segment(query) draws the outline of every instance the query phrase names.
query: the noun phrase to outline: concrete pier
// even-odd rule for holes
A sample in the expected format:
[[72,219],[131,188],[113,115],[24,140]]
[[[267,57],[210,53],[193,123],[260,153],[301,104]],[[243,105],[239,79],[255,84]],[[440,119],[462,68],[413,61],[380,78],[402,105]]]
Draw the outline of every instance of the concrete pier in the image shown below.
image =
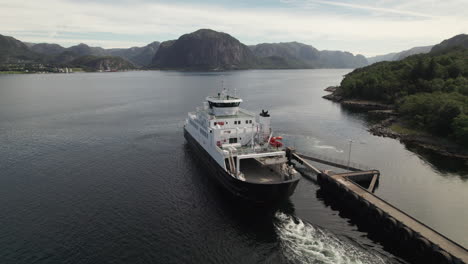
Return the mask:
[[[373,194],[373,192],[378,181],[380,174],[379,170],[369,170],[363,171],[356,168],[350,168],[344,165],[301,154],[295,153],[294,149],[288,148],[286,152],[290,163],[296,162],[311,170],[317,177],[317,182],[325,192],[332,194],[333,199],[339,203],[343,203],[354,212],[356,216],[363,217],[369,220],[373,226],[377,228],[377,232],[386,234],[385,236],[395,242],[417,263],[435,263],[439,264],[450,263],[454,263],[459,264],[464,263],[468,264],[468,253],[467,249],[436,231],[392,205]],[[341,173],[334,173],[330,171],[321,170],[306,160],[311,160],[315,162],[337,167],[343,169],[346,167],[349,172]],[[367,182],[369,187],[365,188],[358,183]]]

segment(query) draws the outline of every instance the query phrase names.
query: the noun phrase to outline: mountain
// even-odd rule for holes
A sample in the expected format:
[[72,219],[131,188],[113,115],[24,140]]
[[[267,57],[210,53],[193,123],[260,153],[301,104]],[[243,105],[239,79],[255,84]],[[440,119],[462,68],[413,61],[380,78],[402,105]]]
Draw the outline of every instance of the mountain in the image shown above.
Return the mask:
[[429,45],[431,46],[426,46],[416,47],[406,50],[400,52],[396,52],[383,55],[380,55],[372,57],[367,58],[367,59],[370,65],[371,64],[382,61],[396,61],[401,60],[409,56],[419,54],[424,54],[430,52],[433,45]]
[[364,56],[359,54],[354,56],[352,53],[340,51],[329,51],[325,50],[320,52],[320,56],[321,68],[357,68],[362,67],[368,65],[368,61]]
[[272,68],[353,68],[365,66],[368,64],[366,59],[364,56],[360,55],[355,56],[349,52],[335,51],[320,51],[309,45],[296,42],[289,42],[285,43],[264,43],[252,46],[249,47],[257,57],[261,58],[261,67]]
[[399,53],[395,52],[392,52],[394,53],[383,54],[385,55],[379,55],[371,57],[368,57],[367,59],[369,63],[370,64],[371,64],[382,61],[392,61],[397,60],[394,58],[398,56],[397,54]]
[[249,47],[257,57],[266,57],[277,56],[282,57],[288,59],[297,59],[301,58],[305,60],[311,61],[318,60],[320,56],[319,51],[312,46],[296,42],[289,42],[285,43],[264,43],[252,46]]
[[161,42],[155,41],[143,47],[134,47],[126,49],[108,49],[109,54],[113,56],[118,56],[126,59],[138,66],[147,66],[151,64],[152,60],[158,49]]
[[131,63],[120,57],[110,56],[96,56],[88,55],[86,56],[82,56],[70,62],[70,65],[77,67],[83,68],[87,71],[115,71],[124,70],[135,69],[135,66]]
[[30,43],[30,45],[28,45],[30,49],[31,50],[37,53],[48,55],[56,55],[65,51],[66,49],[63,47],[57,44],[41,43],[38,44]]
[[461,34],[453,37],[449,39],[443,40],[440,44],[436,45],[432,48],[430,52],[433,53],[439,53],[443,52],[448,49],[450,49],[454,47],[468,48],[468,35],[466,34]]
[[[58,54],[48,57],[48,62],[52,64],[65,65],[78,58],[81,57],[81,56],[72,51],[68,50],[66,50]],[[89,56],[87,55],[82,55],[85,56]]]
[[[55,44],[42,43],[38,44],[30,43],[26,44],[12,37],[0,35],[0,63],[5,65],[2,69],[7,70],[18,67],[13,65],[21,65],[22,70],[26,64],[33,64],[47,65],[46,67],[55,67],[60,66],[73,67],[81,67],[88,71],[106,70],[110,71],[119,70],[133,69],[136,67],[133,64],[120,57],[106,56],[102,56],[108,54],[107,50],[97,47],[90,47],[85,44],[81,44],[68,48],[64,48],[59,45]],[[27,66],[33,71],[38,69],[43,72],[45,67],[41,66],[35,68]]]
[[254,67],[257,62],[256,58],[248,47],[228,34],[208,29],[201,29],[192,33],[183,35],[177,40],[162,42],[152,61],[151,67],[155,68],[170,69],[183,69],[219,70],[245,69]]
[[43,55],[47,55],[48,61],[52,63],[65,64],[83,56],[119,56],[131,62],[135,65],[142,66],[146,66],[150,64],[159,46],[159,42],[155,41],[143,47],[122,48],[110,49],[104,49],[100,47],[91,47],[83,43],[67,48],[65,48],[57,44],[41,43],[38,44],[32,43],[27,44],[30,50]]
[[425,46],[410,48],[412,49],[407,50],[397,53],[396,60],[400,60],[404,59],[409,56],[419,54],[424,54],[430,52],[433,46],[434,45],[428,45],[430,46]]
[[67,48],[56,44],[42,43],[37,44],[22,42],[12,37],[0,35],[0,64],[31,64],[35,63],[62,66],[66,66],[72,62],[84,56],[107,57],[120,57],[132,63],[138,67],[146,67],[164,69],[189,69],[222,70],[255,68],[266,69],[329,68],[357,68],[381,61],[397,61],[412,55],[431,52],[436,54],[452,47],[468,47],[468,35],[461,34],[446,40],[435,46],[429,46],[417,47],[403,51],[367,58],[361,55],[354,55],[348,52],[339,51],[319,50],[312,46],[296,42],[264,43],[247,47],[238,40],[228,34],[207,29],[201,29],[192,33],[183,35],[179,39],[167,41],[161,43],[156,41],[142,47],[137,47],[113,49],[106,49],[99,47],[91,47],[83,43]]
[[249,47],[256,57],[260,58],[260,67],[265,68],[312,68],[317,65],[317,62],[320,58],[320,52],[312,46],[296,42],[288,42],[286,43],[266,43],[250,46]]
[[[53,54],[41,53],[45,55],[50,55],[47,60],[49,63],[62,65],[65,66],[71,63],[75,60],[85,56],[93,56],[95,57],[110,56],[110,53],[104,49],[100,47],[91,47],[81,42],[80,44],[63,49],[63,51],[57,54]],[[53,44],[47,44],[50,45],[55,45]],[[34,49],[35,46],[31,47]],[[49,51],[51,50],[46,50]]]
[[27,63],[36,62],[41,60],[42,56],[30,50],[27,45],[20,41],[12,37],[0,35],[0,64],[8,64]]
[[78,56],[78,57],[83,56],[89,55],[98,56],[106,56],[110,54],[104,49],[100,47],[91,47],[83,43],[80,43],[80,44],[67,48],[66,51],[68,51],[72,52]]
[[41,43],[37,44],[31,43],[29,45],[29,50],[34,52],[42,57],[42,61],[48,63],[64,65],[74,60],[83,56],[109,56],[110,54],[108,51],[100,47],[91,47],[83,43],[67,48],[65,48],[57,44]]
[[440,43],[436,45],[432,45],[426,46],[416,47],[396,53],[391,53],[383,55],[367,58],[370,64],[377,62],[384,61],[395,61],[402,60],[412,55],[430,53],[428,52],[435,53],[440,52],[444,52],[444,50],[449,49],[456,46],[461,47],[468,48],[468,34],[461,34],[453,37],[449,39],[445,40]]

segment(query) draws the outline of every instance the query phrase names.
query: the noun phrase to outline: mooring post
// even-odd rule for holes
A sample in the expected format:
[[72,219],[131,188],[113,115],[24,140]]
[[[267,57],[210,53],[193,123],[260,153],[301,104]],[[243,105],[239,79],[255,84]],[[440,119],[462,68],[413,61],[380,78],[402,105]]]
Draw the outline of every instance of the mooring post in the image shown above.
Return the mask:
[[293,164],[292,163],[292,154],[295,153],[296,150],[295,149],[291,147],[287,147],[286,150],[286,155],[288,162],[289,165]]
[[370,184],[368,188],[368,191],[373,193],[375,188],[375,186],[379,176],[379,174],[373,174],[373,176]]

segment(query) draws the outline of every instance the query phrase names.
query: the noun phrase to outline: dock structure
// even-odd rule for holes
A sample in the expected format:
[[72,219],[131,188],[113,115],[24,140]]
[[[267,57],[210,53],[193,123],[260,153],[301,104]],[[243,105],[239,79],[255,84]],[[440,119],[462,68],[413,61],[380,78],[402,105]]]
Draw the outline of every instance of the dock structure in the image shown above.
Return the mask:
[[[397,247],[403,249],[417,263],[457,264],[468,263],[468,253],[467,249],[431,228],[375,195],[373,193],[381,173],[377,170],[361,170],[357,168],[325,160],[309,155],[297,154],[293,148],[287,148],[287,156],[290,163],[296,162],[304,166],[317,176],[317,183],[338,202],[343,203],[352,210],[355,215],[366,220],[380,233],[385,233],[385,237],[397,243]],[[309,160],[347,170],[349,172],[337,173],[327,170],[321,170],[307,161]],[[364,182],[368,183],[367,187],[360,184]]]

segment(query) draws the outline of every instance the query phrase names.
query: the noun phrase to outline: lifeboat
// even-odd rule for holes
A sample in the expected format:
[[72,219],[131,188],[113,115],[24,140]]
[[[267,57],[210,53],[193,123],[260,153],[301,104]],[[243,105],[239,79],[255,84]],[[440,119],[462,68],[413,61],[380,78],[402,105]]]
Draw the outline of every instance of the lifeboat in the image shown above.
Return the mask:
[[278,148],[283,146],[283,143],[277,140],[281,140],[284,139],[280,136],[276,137],[271,137],[269,144],[273,146]]

